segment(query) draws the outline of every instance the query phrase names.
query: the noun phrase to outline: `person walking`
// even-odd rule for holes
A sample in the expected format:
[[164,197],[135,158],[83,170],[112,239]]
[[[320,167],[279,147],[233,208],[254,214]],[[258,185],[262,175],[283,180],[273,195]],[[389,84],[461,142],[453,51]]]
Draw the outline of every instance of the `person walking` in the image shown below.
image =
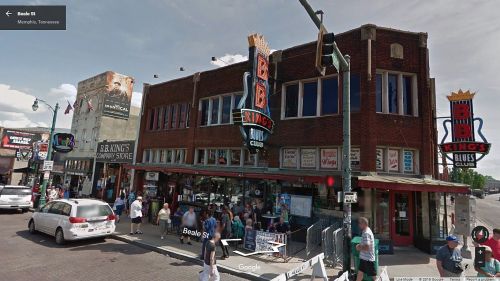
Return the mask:
[[[221,221],[221,225],[222,233],[221,235],[222,239],[229,239],[231,236],[232,230],[231,226],[232,222],[230,216],[230,211],[228,207],[224,206]],[[225,259],[229,257],[229,252],[228,247],[223,245],[221,241],[221,246],[223,253],[222,259]]]
[[[194,207],[190,205],[188,212],[184,213],[182,217],[182,227],[180,228],[186,228],[194,233],[197,229],[197,220],[196,215],[194,211]],[[187,243],[188,245],[192,245],[190,240],[190,236],[188,234],[184,233],[183,229],[181,229],[181,235],[180,240],[181,244],[184,244],[184,238],[187,237]]]
[[493,252],[490,246],[484,246],[485,260],[485,265],[482,267],[475,267],[475,270],[478,272],[477,277],[490,277],[488,278],[500,277],[500,262],[496,259],[493,256]]
[[203,259],[204,261],[203,271],[200,273],[199,278],[200,281],[220,281],[220,276],[216,264],[216,245],[220,240],[221,236],[219,232],[216,232],[211,239],[207,241]]
[[458,277],[462,276],[463,268],[461,265],[462,258],[460,250],[456,247],[459,245],[458,237],[451,235],[446,238],[447,244],[439,248],[436,254],[436,265],[440,275],[440,277]]
[[493,257],[494,258],[497,260],[500,260],[500,228],[497,228],[493,229],[493,235],[487,240],[483,243],[480,244],[491,248]]
[[158,226],[159,224],[161,236],[160,238],[163,240],[165,235],[171,227],[171,223],[170,214],[171,212],[169,208],[169,204],[165,202],[162,209],[158,212],[157,221]]
[[232,234],[234,238],[244,238],[244,234],[245,230],[242,222],[239,216],[234,216],[233,222],[232,225]]
[[[131,230],[130,235],[137,234],[143,234],[143,233],[140,229],[142,221],[142,202],[143,198],[139,195],[136,200],[131,204],[130,208],[131,226]],[[136,229],[134,232],[134,225]]]
[[203,237],[202,252],[201,256],[202,260],[205,255],[205,251],[206,245],[207,244],[209,240],[213,239],[214,235],[216,231],[217,223],[216,219],[213,216],[213,210],[208,210],[207,213],[208,218],[204,221],[203,226],[203,235],[206,237]]
[[123,194],[119,196],[121,197],[117,197],[114,203],[113,210],[115,210],[116,220],[117,224],[118,222],[119,224],[120,218],[125,207],[125,197]]
[[359,266],[356,280],[359,281],[363,280],[364,275],[371,277],[375,281],[377,273],[375,267],[375,260],[374,237],[373,233],[368,225],[368,219],[364,217],[360,217],[358,220],[359,227],[362,232],[362,239],[361,243],[356,245],[356,250],[360,252],[359,255]]

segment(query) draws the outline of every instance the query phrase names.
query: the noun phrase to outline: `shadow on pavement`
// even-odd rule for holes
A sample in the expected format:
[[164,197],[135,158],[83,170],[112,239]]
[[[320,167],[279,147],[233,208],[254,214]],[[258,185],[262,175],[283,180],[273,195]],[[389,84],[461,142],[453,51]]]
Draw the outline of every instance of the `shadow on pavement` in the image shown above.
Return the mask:
[[25,213],[20,209],[3,209],[1,210],[0,211],[0,215],[17,215]]
[[394,255],[379,255],[379,264],[382,266],[405,265],[429,264],[431,256],[428,254],[424,253],[417,249],[413,247],[398,247],[394,249]]

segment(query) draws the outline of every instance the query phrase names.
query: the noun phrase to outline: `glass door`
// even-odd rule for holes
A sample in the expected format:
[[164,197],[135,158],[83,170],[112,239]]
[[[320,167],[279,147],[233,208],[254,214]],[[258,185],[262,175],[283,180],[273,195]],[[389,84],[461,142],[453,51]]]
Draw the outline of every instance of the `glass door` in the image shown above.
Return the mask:
[[399,246],[405,246],[413,244],[413,203],[412,192],[407,191],[395,192],[391,192],[391,201],[392,223],[391,232],[394,245]]

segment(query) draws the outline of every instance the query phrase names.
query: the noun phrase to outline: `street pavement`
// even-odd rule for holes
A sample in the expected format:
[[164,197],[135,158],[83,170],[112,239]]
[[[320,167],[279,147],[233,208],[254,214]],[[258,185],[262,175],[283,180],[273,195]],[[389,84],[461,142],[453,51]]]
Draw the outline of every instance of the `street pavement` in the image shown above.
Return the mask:
[[[102,240],[92,240],[73,242],[63,246],[59,246],[55,244],[53,237],[39,233],[32,235],[27,232],[27,224],[32,213],[23,214],[16,212],[1,211],[0,216],[0,280],[11,281],[25,281],[94,280],[112,281],[117,280],[122,281],[149,280],[198,280],[198,273],[202,270],[201,266],[169,257],[129,244],[112,239]],[[227,274],[221,274],[221,280],[246,280]]]
[[499,200],[500,194],[492,194],[487,196],[483,199],[476,199],[476,215],[479,221],[478,224],[482,222],[486,224],[485,226],[489,228],[500,228],[500,202]]

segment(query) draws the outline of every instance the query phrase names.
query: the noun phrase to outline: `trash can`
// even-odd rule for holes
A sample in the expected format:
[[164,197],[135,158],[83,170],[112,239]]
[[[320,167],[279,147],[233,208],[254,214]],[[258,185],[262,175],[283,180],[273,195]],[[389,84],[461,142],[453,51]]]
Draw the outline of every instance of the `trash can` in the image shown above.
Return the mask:
[[[361,243],[362,239],[362,237],[358,236],[352,238],[351,243],[351,252],[354,262],[355,270],[356,274],[358,272],[360,257],[359,259],[359,254],[360,252],[356,250],[355,246]],[[375,269],[378,275],[379,247],[379,239],[375,239],[374,243],[375,255]],[[372,281],[372,278],[369,277],[365,275],[362,280]]]

